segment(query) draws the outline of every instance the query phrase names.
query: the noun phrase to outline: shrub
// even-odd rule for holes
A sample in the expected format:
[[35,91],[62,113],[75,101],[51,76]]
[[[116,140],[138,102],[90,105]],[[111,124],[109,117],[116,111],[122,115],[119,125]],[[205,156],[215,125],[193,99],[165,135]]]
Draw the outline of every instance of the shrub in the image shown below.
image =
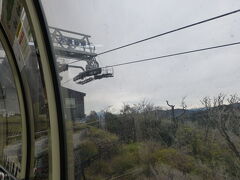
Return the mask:
[[87,134],[87,138],[95,144],[98,150],[100,157],[105,158],[110,158],[108,157],[114,154],[118,151],[119,147],[118,146],[118,138],[117,136],[103,130],[92,127],[90,127],[88,132]]
[[96,155],[97,155],[98,151],[96,146],[93,142],[89,141],[86,141],[80,144],[78,150],[79,148],[79,153],[81,161],[83,162],[87,160],[88,160]]
[[166,164],[175,168],[181,171],[185,174],[186,173],[190,173],[195,167],[194,158],[188,155],[181,153],[176,150],[172,148],[165,148],[167,149],[162,149],[158,151],[154,154],[156,159],[157,159],[160,164],[162,164],[160,163]]

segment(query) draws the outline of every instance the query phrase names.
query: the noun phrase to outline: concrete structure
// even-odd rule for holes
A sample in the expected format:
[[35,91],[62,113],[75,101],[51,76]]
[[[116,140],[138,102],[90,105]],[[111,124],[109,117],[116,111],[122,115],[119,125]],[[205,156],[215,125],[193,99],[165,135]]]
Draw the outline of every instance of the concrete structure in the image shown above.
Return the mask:
[[80,121],[84,118],[85,118],[84,98],[86,95],[85,93],[76,91],[71,89],[63,88],[62,86],[62,93],[66,95],[64,95],[65,99],[63,100],[64,102],[65,115],[67,119],[71,120],[77,122],[75,121]]

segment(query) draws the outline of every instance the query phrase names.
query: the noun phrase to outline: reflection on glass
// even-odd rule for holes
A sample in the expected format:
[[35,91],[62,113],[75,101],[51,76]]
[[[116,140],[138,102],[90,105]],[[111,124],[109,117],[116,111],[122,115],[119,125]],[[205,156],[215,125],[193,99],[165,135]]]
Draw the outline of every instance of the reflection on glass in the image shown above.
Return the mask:
[[0,164],[16,178],[20,178],[22,151],[22,144],[21,146],[22,138],[22,122],[19,105],[17,93],[10,66],[4,51],[1,45],[0,52],[0,92],[0,149]]
[[[33,136],[35,145],[34,150],[35,150],[34,155],[34,179],[39,180],[49,179],[49,163],[52,163],[49,159],[49,140],[48,142],[49,134],[49,126],[48,104],[45,87],[42,76],[42,72],[40,67],[39,60],[38,49],[33,41],[32,31],[30,27],[26,13],[20,0],[1,0],[2,7],[1,12],[1,22],[11,44],[17,61],[19,71],[20,71],[23,82],[25,93],[28,100],[28,110],[30,114],[31,120],[30,124],[33,124],[34,130]],[[14,129],[17,130],[17,129],[13,127],[7,133],[11,134],[14,138],[16,136],[10,131]],[[28,153],[28,158],[30,155]]]
[[[133,60],[139,60],[211,45],[240,40],[238,15],[229,17],[189,31],[181,32],[161,38],[154,38],[149,41],[120,49],[110,50],[163,32],[167,29],[179,27],[188,24],[183,22],[195,22],[203,17],[208,18],[220,14],[224,11],[214,7],[220,2],[215,0],[210,3],[173,1],[154,1],[132,0],[114,1],[76,0],[65,2],[42,0],[49,25],[55,25],[48,28],[52,38],[61,88],[63,107],[65,117],[66,137],[68,148],[68,163],[70,179],[97,180],[109,179],[113,180],[120,179],[124,180],[187,179],[240,179],[240,117],[239,78],[239,45],[231,47],[182,56],[172,57],[163,61],[157,60],[128,65],[116,65]],[[222,7],[230,7],[223,12],[231,11],[240,6],[239,2],[231,0],[220,3]],[[200,7],[207,10],[192,13],[192,9],[199,9]]]

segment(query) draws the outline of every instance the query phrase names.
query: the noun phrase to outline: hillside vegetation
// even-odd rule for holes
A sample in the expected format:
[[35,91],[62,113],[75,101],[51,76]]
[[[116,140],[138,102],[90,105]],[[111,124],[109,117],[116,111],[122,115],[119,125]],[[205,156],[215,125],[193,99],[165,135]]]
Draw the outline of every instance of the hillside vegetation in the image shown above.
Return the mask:
[[235,94],[228,97],[221,94],[214,98],[205,97],[201,101],[203,105],[202,109],[192,111],[187,109],[185,104],[181,110],[172,109],[165,111],[145,101],[133,106],[125,104],[121,110],[121,114],[114,114],[110,112],[106,112],[101,117],[95,112],[91,112],[86,123],[77,125],[76,132],[82,132],[82,141],[75,153],[76,157],[80,158],[81,163],[78,167],[81,175],[83,179],[91,180],[112,179],[122,179],[127,180],[136,179],[140,180],[173,179],[215,180],[228,179],[235,180],[240,179],[240,108],[239,99]]

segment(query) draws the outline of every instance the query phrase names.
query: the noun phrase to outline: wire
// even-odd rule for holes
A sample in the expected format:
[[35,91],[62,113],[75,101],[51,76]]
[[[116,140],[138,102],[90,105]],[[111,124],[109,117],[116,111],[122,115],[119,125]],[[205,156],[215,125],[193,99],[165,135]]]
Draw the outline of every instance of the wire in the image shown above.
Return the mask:
[[[217,16],[204,20],[188,25],[172,30],[166,32],[153,36],[140,40],[134,42],[118,47],[102,52],[97,54],[96,56],[102,55],[110,52],[114,51],[131,46],[139,43],[153,39],[159,37],[172,33],[182,30],[198,25],[211,21],[224,17],[230,15],[240,12],[240,9],[237,10],[233,11],[232,11],[228,13],[227,13]],[[78,60],[76,60],[70,63],[67,64],[71,65],[69,64],[73,64],[80,61]]]
[[[175,53],[174,54],[170,54],[156,57],[148,58],[139,60],[131,61],[123,63],[116,64],[103,67],[102,68],[114,67],[127,65],[131,64],[140,63],[148,61],[151,61],[165,58],[177,56],[181,55],[194,53],[204,51],[215,49],[227,47],[231,46],[238,45],[240,44],[240,41],[238,42],[226,44],[215,46],[208,47],[194,50],[187,51]],[[62,83],[62,85],[67,83],[72,80],[72,78]]]
[[230,15],[240,12],[240,9],[237,10],[233,11],[232,11],[228,13],[227,13],[217,16],[207,19],[201,21],[188,25],[172,30],[166,32],[153,36],[140,40],[118,47],[102,52],[97,54],[97,56],[101,55],[118,50],[124,48],[146,41],[162,36],[179,31],[185,29],[198,25],[211,21],[224,17]]
[[139,60],[131,61],[123,63],[116,64],[103,67],[105,68],[110,67],[114,67],[126,65],[131,64],[139,63],[143,62],[156,60],[165,58],[177,56],[186,54],[195,53],[197,52],[210,50],[215,49],[231,46],[238,45],[240,44],[240,41],[238,42],[227,44],[215,46],[199,49],[193,50],[171,54],[155,57],[143,59]]

